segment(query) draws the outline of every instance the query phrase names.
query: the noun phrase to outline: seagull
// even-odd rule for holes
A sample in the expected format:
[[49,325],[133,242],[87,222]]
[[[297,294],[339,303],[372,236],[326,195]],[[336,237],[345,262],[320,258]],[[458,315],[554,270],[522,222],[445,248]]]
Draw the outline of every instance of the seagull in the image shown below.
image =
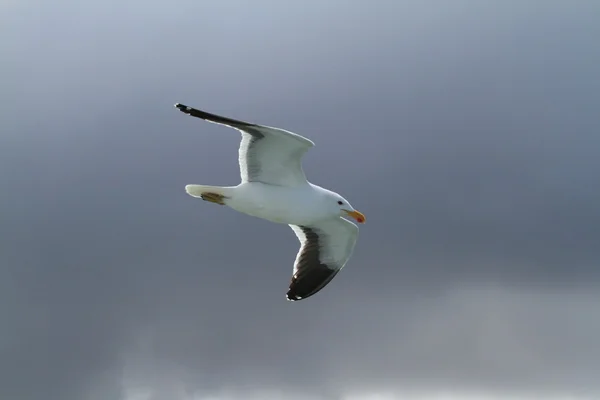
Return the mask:
[[361,224],[366,221],[365,216],[351,206],[349,202],[339,194],[311,183],[307,179],[302,168],[302,156],[315,144],[311,140],[287,130],[241,121],[209,113],[178,103],[174,106],[185,114],[238,130],[242,135],[239,150],[240,185],[227,187],[189,184],[184,187],[190,196],[220,205],[225,205],[238,212],[276,223],[289,225],[297,237],[300,243],[286,297],[290,301],[298,301],[314,295],[330,283],[345,265],[351,256],[358,237],[359,227],[345,217],[349,217]]

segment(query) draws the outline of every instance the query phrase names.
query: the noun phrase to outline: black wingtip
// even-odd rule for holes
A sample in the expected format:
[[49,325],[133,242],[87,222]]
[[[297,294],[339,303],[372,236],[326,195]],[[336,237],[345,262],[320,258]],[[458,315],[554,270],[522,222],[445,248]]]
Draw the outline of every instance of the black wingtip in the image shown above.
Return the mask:
[[217,123],[233,127],[238,126],[257,126],[254,124],[221,116],[203,111],[177,102],[174,106],[184,113],[191,116]]
[[286,293],[286,300],[292,302],[298,301],[303,299],[302,298],[298,298],[290,296],[289,292],[287,295]]
[[319,264],[310,268],[302,269],[292,277],[286,296],[289,301],[297,301],[304,300],[315,295],[331,282],[341,269],[332,269],[323,264]]
[[173,105],[181,111],[186,113],[190,113],[189,112],[190,107],[187,106],[180,103],[175,103],[177,104]]

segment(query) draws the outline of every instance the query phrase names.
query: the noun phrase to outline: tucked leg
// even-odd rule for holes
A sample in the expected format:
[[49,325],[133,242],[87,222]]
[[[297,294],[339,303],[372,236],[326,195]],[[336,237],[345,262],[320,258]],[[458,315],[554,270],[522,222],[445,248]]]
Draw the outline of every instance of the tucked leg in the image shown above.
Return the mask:
[[202,199],[203,200],[215,203],[221,205],[225,205],[224,200],[225,198],[226,197],[220,194],[208,192],[204,192],[200,194]]

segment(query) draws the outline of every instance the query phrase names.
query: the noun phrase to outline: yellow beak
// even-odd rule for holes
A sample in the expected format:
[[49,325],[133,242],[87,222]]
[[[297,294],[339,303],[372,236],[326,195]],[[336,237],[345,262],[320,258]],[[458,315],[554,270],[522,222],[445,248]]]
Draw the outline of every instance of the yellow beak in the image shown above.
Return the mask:
[[365,223],[366,219],[366,217],[360,212],[355,210],[351,211],[347,210],[343,210],[346,214],[354,219],[359,223]]

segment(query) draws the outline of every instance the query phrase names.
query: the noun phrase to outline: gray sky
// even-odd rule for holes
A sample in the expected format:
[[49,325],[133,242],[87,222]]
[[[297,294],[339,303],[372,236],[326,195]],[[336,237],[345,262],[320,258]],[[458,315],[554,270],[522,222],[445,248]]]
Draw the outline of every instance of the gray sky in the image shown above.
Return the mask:
[[[470,393],[489,398],[598,398],[600,394],[600,188],[600,87],[599,66],[600,7],[596,1],[301,1],[62,1],[0,2],[0,44],[2,48],[0,168],[0,398],[26,400],[212,400],[286,398],[325,400],[424,399],[466,399]],[[339,192],[368,216],[352,259],[332,283],[315,297],[294,304],[284,300],[298,244],[292,230],[190,198],[182,189],[188,183],[232,185],[238,183],[237,132],[184,116],[172,106],[176,101],[235,118],[286,128],[311,138],[317,144],[304,159],[309,180]]]

